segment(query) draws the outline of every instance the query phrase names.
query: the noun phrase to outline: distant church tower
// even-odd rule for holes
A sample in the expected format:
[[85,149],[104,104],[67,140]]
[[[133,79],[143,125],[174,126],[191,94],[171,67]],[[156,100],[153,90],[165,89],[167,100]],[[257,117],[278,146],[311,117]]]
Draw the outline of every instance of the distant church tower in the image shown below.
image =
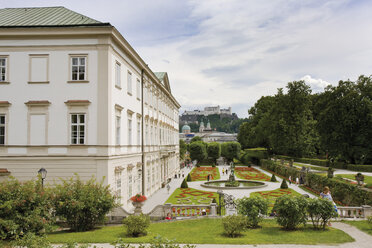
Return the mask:
[[205,128],[203,120],[202,120],[200,124],[199,131],[200,133],[204,131]]
[[208,130],[211,130],[211,127],[209,119],[208,121],[206,129]]

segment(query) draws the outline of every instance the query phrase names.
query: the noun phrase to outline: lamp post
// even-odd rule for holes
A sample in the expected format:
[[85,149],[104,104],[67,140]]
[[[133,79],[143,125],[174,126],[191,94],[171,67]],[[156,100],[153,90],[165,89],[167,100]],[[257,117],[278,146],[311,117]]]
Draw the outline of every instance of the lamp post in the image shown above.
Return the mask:
[[42,187],[43,189],[44,181],[45,179],[47,174],[47,170],[44,168],[40,168],[42,169],[39,169],[38,173],[40,176],[42,180]]
[[222,206],[221,208],[222,201],[221,203],[222,199],[223,191],[222,190],[218,190],[217,192],[219,196],[219,206],[218,207],[220,216],[222,216]]

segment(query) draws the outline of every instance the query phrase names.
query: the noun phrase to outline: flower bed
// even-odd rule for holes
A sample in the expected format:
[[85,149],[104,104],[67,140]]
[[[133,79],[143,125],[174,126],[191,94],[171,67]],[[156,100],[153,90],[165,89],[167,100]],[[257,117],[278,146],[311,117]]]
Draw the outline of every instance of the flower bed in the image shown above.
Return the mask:
[[269,208],[272,208],[274,205],[277,198],[284,195],[290,195],[292,196],[301,195],[301,194],[291,189],[274,189],[276,190],[268,191],[264,191],[254,192],[249,195],[252,196],[260,196],[269,200]]
[[235,167],[235,174],[238,178],[247,180],[266,181],[270,181],[270,177],[267,175],[254,168],[248,167]]
[[210,176],[211,174],[211,180],[216,180],[220,178],[220,176],[218,168],[214,167],[210,167],[205,166],[201,167],[195,167],[190,173],[190,174],[192,181],[206,181],[209,174]]
[[215,192],[204,191],[191,188],[177,188],[173,193],[168,199],[165,203],[180,204],[190,204],[194,205],[205,204],[210,204],[212,201],[214,197],[218,203],[218,194]]

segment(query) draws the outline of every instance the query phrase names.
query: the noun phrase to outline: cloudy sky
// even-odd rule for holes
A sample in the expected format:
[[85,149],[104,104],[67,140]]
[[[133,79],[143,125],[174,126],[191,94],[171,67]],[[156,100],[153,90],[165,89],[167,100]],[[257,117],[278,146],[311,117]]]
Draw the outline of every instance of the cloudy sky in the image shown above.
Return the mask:
[[286,87],[287,82],[303,79],[311,85],[314,92],[320,92],[327,84],[337,84],[338,80],[355,79],[361,74],[372,75],[372,1],[368,0],[135,0],[91,0],[87,1],[71,0],[32,0],[0,0],[0,7],[63,6],[103,22],[109,22],[116,27],[144,59],[153,71],[168,71],[171,82],[172,92],[183,107],[180,111],[200,108],[209,105],[231,106],[240,117],[247,117],[247,111],[262,95],[274,95],[278,88]]

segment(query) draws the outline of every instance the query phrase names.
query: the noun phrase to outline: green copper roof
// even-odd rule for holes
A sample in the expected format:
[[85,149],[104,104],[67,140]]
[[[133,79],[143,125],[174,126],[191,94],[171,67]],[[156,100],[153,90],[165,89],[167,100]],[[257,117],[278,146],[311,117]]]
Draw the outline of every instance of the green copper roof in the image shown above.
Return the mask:
[[41,7],[39,8],[10,8],[0,9],[0,27],[24,27],[57,26],[80,26],[111,25],[108,23],[103,23],[93,19],[70,10],[64,7]]
[[154,72],[155,76],[161,81],[163,80],[166,73],[167,72]]

